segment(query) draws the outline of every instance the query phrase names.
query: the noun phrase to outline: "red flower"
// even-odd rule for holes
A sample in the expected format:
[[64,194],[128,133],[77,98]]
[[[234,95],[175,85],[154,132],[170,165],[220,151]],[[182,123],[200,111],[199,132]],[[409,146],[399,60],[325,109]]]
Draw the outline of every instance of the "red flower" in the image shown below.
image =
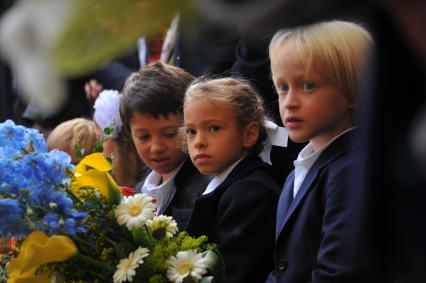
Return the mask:
[[7,238],[4,237],[0,238],[0,254],[7,254],[11,252],[16,251],[18,248],[18,242],[22,240],[22,238],[18,238],[11,236],[13,237]]
[[136,194],[136,190],[133,188],[122,186],[120,187],[121,193],[124,196],[132,196]]

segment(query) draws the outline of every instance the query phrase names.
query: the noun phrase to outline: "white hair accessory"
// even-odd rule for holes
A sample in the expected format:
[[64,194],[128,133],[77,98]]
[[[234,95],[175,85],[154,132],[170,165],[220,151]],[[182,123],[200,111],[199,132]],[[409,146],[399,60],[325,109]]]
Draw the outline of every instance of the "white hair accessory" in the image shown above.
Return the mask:
[[115,90],[103,90],[95,101],[94,106],[95,111],[94,114],[94,119],[101,129],[103,130],[108,127],[112,128],[111,138],[117,138],[121,130],[122,124],[119,112],[120,98],[119,92]]
[[272,149],[272,145],[277,146],[283,147],[287,147],[288,141],[288,132],[286,128],[282,127],[280,127],[271,121],[270,120],[266,120],[264,124],[265,130],[266,128],[267,139],[264,145],[264,148],[260,155],[261,158],[266,162],[270,164],[272,164],[270,157],[271,149]]

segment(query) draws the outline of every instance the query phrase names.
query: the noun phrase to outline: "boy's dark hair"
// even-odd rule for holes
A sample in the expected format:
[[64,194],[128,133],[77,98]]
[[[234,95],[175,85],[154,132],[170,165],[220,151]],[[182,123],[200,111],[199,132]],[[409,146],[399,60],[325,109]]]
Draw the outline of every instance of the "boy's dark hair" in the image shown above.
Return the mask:
[[145,65],[143,68],[129,76],[124,85],[120,102],[120,114],[124,127],[129,130],[130,121],[134,113],[139,113],[152,116],[158,119],[162,116],[167,118],[171,114],[182,114],[183,108],[183,102],[186,89],[195,78],[193,76],[182,69],[171,65],[164,64],[160,62]]

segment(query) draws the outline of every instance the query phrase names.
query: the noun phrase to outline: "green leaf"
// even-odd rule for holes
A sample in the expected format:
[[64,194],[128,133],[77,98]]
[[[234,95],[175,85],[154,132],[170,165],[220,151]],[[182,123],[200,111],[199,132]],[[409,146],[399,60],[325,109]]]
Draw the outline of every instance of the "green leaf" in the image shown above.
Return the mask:
[[213,276],[206,276],[208,277],[203,277],[200,281],[199,283],[216,283],[216,282]]
[[[215,248],[214,250],[210,250],[203,252],[203,256],[206,261],[209,270],[215,279],[211,281],[200,281],[203,283],[213,282],[220,283],[224,281],[224,276],[225,268],[222,256]],[[208,277],[206,277],[206,280],[208,280]]]
[[81,148],[81,144],[78,142],[76,143],[75,143],[73,147],[75,154],[77,157],[78,158],[83,158],[84,156],[84,149]]
[[153,246],[154,245],[154,241],[145,225],[144,226],[138,229],[132,229],[132,235],[134,240],[137,245],[142,245],[140,246],[148,247],[150,250]]
[[54,52],[54,62],[57,69],[65,75],[78,75],[96,69],[101,64],[122,54],[135,44],[138,38],[167,30],[173,17],[178,12],[185,13],[190,10],[189,0],[92,0],[73,0],[76,7],[75,12],[71,16],[68,25],[58,38]]
[[113,128],[109,126],[105,128],[104,129],[104,134],[108,136],[112,134]]

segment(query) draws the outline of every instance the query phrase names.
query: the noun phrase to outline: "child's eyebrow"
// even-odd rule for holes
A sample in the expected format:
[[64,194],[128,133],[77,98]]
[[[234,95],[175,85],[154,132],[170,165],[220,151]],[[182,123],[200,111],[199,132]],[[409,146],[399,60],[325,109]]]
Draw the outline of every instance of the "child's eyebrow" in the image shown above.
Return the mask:
[[201,125],[204,125],[202,126],[213,124],[215,123],[222,124],[226,122],[223,120],[213,119],[210,119],[202,121]]
[[135,133],[136,132],[143,131],[148,131],[148,129],[140,127],[138,127],[134,128]]
[[[221,123],[221,124],[225,122],[226,121],[215,119],[207,119],[209,120],[204,120],[199,124],[202,126],[203,126],[214,123]],[[184,127],[193,127],[196,125],[193,123],[184,123]]]
[[160,129],[163,130],[175,130],[181,127],[180,125],[175,125],[177,126],[168,126]]

